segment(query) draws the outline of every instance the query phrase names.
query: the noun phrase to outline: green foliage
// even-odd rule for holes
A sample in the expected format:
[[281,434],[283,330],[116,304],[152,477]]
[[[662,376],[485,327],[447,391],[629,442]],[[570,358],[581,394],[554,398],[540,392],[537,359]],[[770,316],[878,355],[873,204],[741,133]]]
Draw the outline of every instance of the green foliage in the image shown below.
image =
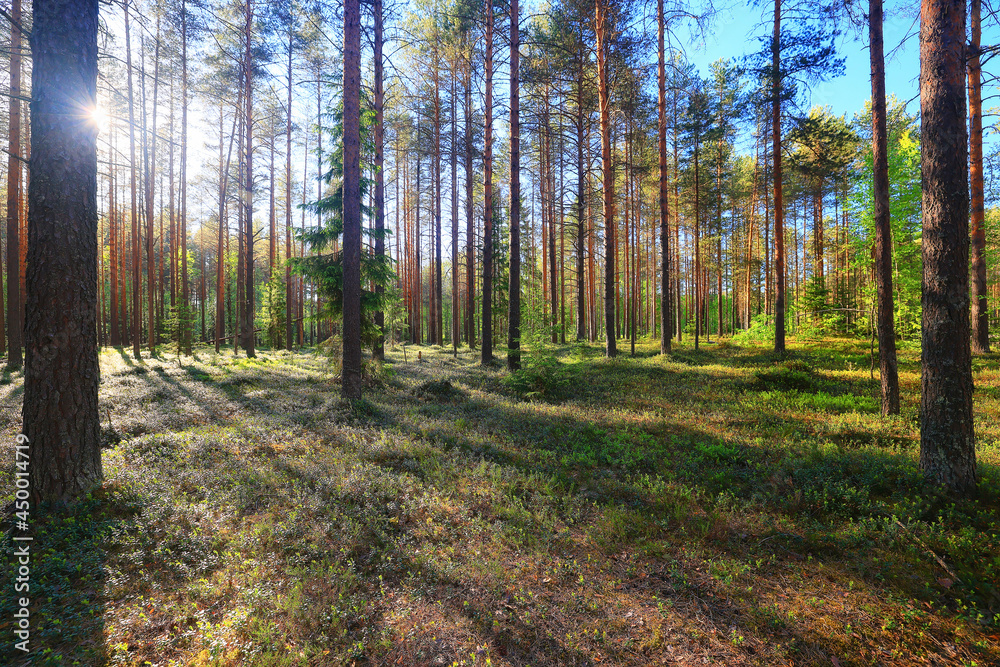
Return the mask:
[[572,385],[576,377],[573,366],[562,363],[552,355],[541,352],[530,352],[522,355],[522,368],[509,374],[503,379],[506,386],[525,398],[537,398],[552,400],[562,397]]
[[196,310],[189,305],[179,301],[169,308],[163,325],[166,331],[167,340],[176,343],[177,354],[180,355],[182,350],[190,348],[197,314]]
[[[343,233],[343,112],[342,103],[331,112],[334,122],[330,132],[335,147],[328,159],[328,169],[323,178],[328,187],[328,195],[306,206],[320,215],[323,220],[322,226],[297,233],[299,238],[308,244],[314,253],[310,256],[290,259],[293,270],[310,277],[316,282],[323,301],[317,317],[333,320],[341,318],[343,301],[343,259],[339,241]],[[374,323],[375,313],[387,310],[390,297],[388,292],[379,293],[369,287],[377,285],[387,288],[393,284],[395,276],[388,254],[379,257],[363,251],[361,257],[361,338],[363,345],[371,346],[383,334]],[[372,171],[371,159],[375,117],[369,100],[365,100],[361,118],[362,157],[361,201],[366,203],[371,182],[365,175]],[[378,232],[363,225],[363,234],[373,240]],[[363,215],[370,215],[372,211],[363,205]],[[387,229],[381,232],[383,238],[390,233]]]
[[732,342],[738,345],[746,345],[760,343],[773,342],[775,333],[774,323],[769,321],[770,318],[762,312],[761,314],[753,316],[750,327],[746,329],[738,331],[732,338]]
[[[892,271],[896,335],[904,339],[918,337],[920,333],[922,264],[921,251],[921,195],[920,150],[916,118],[906,113],[905,105],[892,97],[888,102],[888,151],[890,194],[890,220],[892,235],[893,262]],[[856,228],[852,232],[852,267],[863,275],[872,276],[875,238],[873,189],[872,178],[873,164],[870,141],[871,114],[869,105],[865,113],[856,116],[855,127],[866,140],[862,158],[863,167],[856,176],[849,197],[849,205]],[[856,321],[857,333],[867,335],[871,326],[871,314],[875,296],[874,279],[863,282],[863,312]]]
[[278,349],[284,347],[286,332],[286,293],[284,277],[281,271],[274,270],[268,282],[264,285],[260,309],[257,319],[257,327],[263,330],[266,344],[273,349]]

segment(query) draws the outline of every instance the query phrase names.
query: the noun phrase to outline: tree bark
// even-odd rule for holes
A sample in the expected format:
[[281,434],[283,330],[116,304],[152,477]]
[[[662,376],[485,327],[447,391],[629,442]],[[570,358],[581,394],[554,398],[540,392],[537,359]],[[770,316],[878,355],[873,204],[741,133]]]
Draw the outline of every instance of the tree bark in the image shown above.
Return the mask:
[[485,365],[493,360],[492,306],[493,238],[493,186],[492,182],[493,170],[493,130],[492,126],[493,122],[493,41],[494,19],[492,0],[486,0],[485,89],[485,104],[484,195],[483,279],[482,328],[481,362]]
[[253,158],[253,59],[252,43],[254,10],[252,2],[248,1],[246,5],[245,25],[244,86],[243,96],[245,105],[244,128],[245,133],[244,146],[244,182],[243,186],[244,228],[244,302],[242,312],[243,323],[241,329],[243,336],[242,344],[248,358],[256,358],[254,325],[255,305],[254,270],[255,268],[254,253],[253,196],[254,189]]
[[[9,103],[7,209],[7,327],[8,369],[16,370],[22,367],[22,330],[20,300],[20,236],[19,232],[21,183],[20,143],[21,139],[20,125],[21,95],[20,83],[21,75],[21,0],[13,0],[11,10],[10,91]],[[3,353],[3,315],[0,311],[0,353]]]
[[133,354],[136,360],[141,360],[141,293],[140,244],[138,222],[138,203],[136,178],[135,125],[132,63],[128,8],[129,2],[124,2],[124,25],[125,29],[127,80],[129,122],[130,156],[131,222],[131,240],[132,254],[131,258],[132,280],[132,336]]
[[520,369],[521,288],[520,267],[520,149],[519,102],[519,9],[518,0],[510,0],[510,140],[511,162],[510,185],[510,259],[509,282],[508,349],[507,363],[510,370]]
[[607,41],[609,34],[606,0],[596,0],[595,13],[595,34],[596,42],[602,159],[603,218],[605,226],[605,251],[606,257],[605,280],[605,304],[606,356],[610,358],[617,356],[615,294],[616,280],[615,259],[614,182],[614,171],[610,140],[610,91],[608,85],[607,61],[608,51]]
[[921,468],[929,480],[960,496],[972,496],[976,485],[976,462],[973,423],[969,307],[969,256],[968,221],[969,205],[965,95],[965,0],[923,0],[921,7],[921,136],[923,257],[922,310]]
[[968,87],[970,135],[971,238],[972,290],[971,316],[972,338],[972,351],[976,353],[990,353],[987,296],[987,275],[985,253],[985,225],[984,192],[981,60],[981,0],[970,0],[970,14],[971,42],[969,46],[968,75]]
[[342,395],[349,399],[360,399],[362,394],[361,307],[361,212],[360,189],[360,67],[361,63],[360,8],[359,0],[344,0],[344,136],[343,219],[343,355],[341,389]]
[[659,219],[661,250],[661,321],[661,330],[660,334],[661,354],[671,354],[671,313],[669,220],[666,133],[666,94],[664,0],[657,0],[658,56],[658,143],[659,191]]
[[899,414],[900,406],[897,362],[895,338],[892,274],[892,242],[891,238],[885,88],[885,77],[883,47],[883,13],[882,0],[869,0],[869,21],[872,99],[874,185],[874,217],[876,236],[875,269],[878,309],[877,322],[880,358],[881,400],[882,415]]
[[102,482],[98,404],[99,369],[96,321],[97,299],[97,128],[90,117],[73,110],[93,107],[96,101],[98,4],[96,0],[37,0],[33,3],[32,54],[32,152],[28,199],[29,211],[25,337],[26,357],[22,427],[30,443],[30,492],[33,502],[67,503],[83,496]]
[[[375,219],[375,232],[374,249],[376,261],[382,261],[385,255],[385,241],[384,237],[385,223],[384,145],[385,137],[384,116],[383,9],[383,0],[374,0],[374,79],[375,95],[374,99],[375,109],[375,188],[374,197]],[[378,337],[374,345],[373,355],[376,360],[384,359],[385,332],[384,334],[385,316],[381,307],[375,314],[375,324],[379,331]],[[375,287],[375,292],[380,298],[384,293],[384,286],[379,282]],[[453,261],[453,273],[455,269]]]
[[774,23],[772,43],[772,139],[773,143],[772,158],[774,213],[775,259],[775,352],[783,355],[785,351],[785,256],[784,241],[781,148],[781,83],[780,70],[781,0],[774,0]]

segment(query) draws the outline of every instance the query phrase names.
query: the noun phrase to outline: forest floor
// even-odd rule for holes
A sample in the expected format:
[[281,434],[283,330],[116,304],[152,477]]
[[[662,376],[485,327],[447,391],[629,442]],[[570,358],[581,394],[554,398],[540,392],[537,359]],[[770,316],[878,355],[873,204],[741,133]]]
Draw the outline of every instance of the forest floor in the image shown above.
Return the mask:
[[[410,346],[393,350],[361,403],[344,403],[328,360],[312,353],[261,352],[255,361],[203,349],[181,359],[168,352],[139,361],[121,349],[103,351],[101,396],[106,484],[69,514],[33,517],[31,664],[112,665],[1000,665],[1000,354],[974,358],[980,498],[956,503],[924,485],[918,467],[919,365],[915,349],[901,350],[902,415],[881,418],[865,340],[792,341],[788,356],[781,360],[760,345],[711,344],[696,353],[687,344],[665,359],[651,340],[639,344],[635,358],[603,359],[601,347],[553,345],[526,357],[526,371],[480,368],[475,351]],[[13,498],[13,441],[20,424],[21,375],[3,374],[0,385],[0,506]],[[0,628],[10,628],[14,558],[6,546],[0,558],[5,592],[0,598]],[[5,629],[0,663],[15,664],[9,629]]]

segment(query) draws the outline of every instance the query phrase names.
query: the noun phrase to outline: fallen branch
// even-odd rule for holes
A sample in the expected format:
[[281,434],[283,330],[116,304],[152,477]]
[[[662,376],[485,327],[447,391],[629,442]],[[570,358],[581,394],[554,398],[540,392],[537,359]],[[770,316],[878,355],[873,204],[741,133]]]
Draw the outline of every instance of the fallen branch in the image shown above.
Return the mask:
[[931,555],[942,569],[944,569],[947,574],[949,574],[956,583],[962,583],[960,578],[947,566],[943,560],[918,537],[906,528],[898,519],[894,519],[896,525],[898,526],[910,537],[930,555]]

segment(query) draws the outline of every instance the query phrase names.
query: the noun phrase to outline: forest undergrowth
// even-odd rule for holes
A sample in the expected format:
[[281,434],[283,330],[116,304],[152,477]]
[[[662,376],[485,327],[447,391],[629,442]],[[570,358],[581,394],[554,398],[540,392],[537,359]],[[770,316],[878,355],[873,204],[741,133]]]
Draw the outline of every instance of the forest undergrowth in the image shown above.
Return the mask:
[[[639,344],[636,356],[607,360],[598,346],[576,345],[530,349],[520,373],[478,366],[478,351],[412,346],[390,350],[361,403],[344,403],[328,360],[312,353],[261,352],[255,361],[198,348],[192,357],[167,353],[138,360],[118,348],[102,352],[101,398],[106,484],[69,514],[35,514],[30,665],[199,665],[991,665],[1000,661],[1000,354],[974,358],[975,409],[980,498],[959,503],[925,486],[918,471],[919,352],[900,351],[901,416],[881,418],[866,342],[842,338],[794,342],[783,359],[763,347],[722,342],[695,352],[686,344],[664,358],[651,340]],[[21,374],[0,376],[0,505],[13,500],[14,438],[20,425]],[[0,628],[8,627],[15,601],[0,595]],[[15,571],[11,549],[4,549],[0,564],[4,573]],[[5,640],[3,661],[20,659]]]

